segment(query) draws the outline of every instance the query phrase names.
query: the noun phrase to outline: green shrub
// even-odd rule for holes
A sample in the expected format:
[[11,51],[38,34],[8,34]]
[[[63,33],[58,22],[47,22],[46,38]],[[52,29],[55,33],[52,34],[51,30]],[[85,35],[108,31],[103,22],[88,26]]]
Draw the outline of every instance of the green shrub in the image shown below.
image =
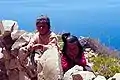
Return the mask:
[[120,59],[118,58],[113,57],[105,55],[100,55],[96,57],[93,57],[89,60],[94,63],[93,67],[92,67],[95,73],[96,72],[97,72],[101,75],[105,76],[107,78],[112,77],[112,76],[116,74],[114,73],[119,73],[120,71]]
[[63,42],[61,36],[62,35],[57,35],[58,39],[58,43],[60,47],[60,50],[62,50],[63,46]]

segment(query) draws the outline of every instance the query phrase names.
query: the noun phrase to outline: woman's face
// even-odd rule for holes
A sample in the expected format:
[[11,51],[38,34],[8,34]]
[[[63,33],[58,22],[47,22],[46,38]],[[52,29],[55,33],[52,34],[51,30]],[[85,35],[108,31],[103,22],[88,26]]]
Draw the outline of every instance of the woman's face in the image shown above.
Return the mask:
[[37,26],[37,30],[39,31],[41,35],[45,35],[49,30],[49,28],[47,24],[48,23],[39,23],[35,26]]
[[70,57],[68,58],[74,59],[78,56],[79,50],[79,48],[76,42],[72,43],[67,42],[67,50],[66,54]]

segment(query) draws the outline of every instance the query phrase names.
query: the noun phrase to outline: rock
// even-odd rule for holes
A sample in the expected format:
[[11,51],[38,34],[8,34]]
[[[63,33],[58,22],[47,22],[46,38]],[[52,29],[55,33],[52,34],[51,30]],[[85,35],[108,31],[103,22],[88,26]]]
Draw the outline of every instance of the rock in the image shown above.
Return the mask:
[[98,75],[94,80],[105,80],[107,79],[103,76]]
[[88,37],[84,37],[80,39],[79,40],[81,44],[84,48],[91,48],[95,53],[100,54],[111,55],[109,56],[119,57],[120,52],[118,50],[112,49],[111,48],[106,46],[106,45],[101,43],[99,40],[100,39],[96,39]]
[[[75,66],[67,71],[64,75],[63,80],[73,80],[72,76],[75,72],[76,73],[80,71],[83,71],[83,67],[76,65]],[[74,76],[75,76],[75,75],[74,74]]]
[[[78,65],[75,66],[69,70],[64,74],[64,76],[63,80],[75,80],[75,79],[78,80],[91,80],[96,77],[92,72],[86,71],[81,71],[84,69],[80,66],[76,66]],[[77,78],[78,79],[76,79],[76,78]]]
[[[22,34],[22,35],[15,41],[15,43],[12,45],[12,49],[14,49],[16,48],[18,49],[28,44],[31,38],[34,35],[30,33],[25,32],[24,34],[23,32],[20,33],[19,31],[18,34],[16,33],[16,36],[18,36],[19,34]],[[23,33],[23,34],[22,33]],[[15,37],[14,37],[15,38]]]
[[107,80],[120,80],[120,73],[116,73],[113,77],[112,77]]
[[18,25],[16,21],[10,20],[3,20],[1,21],[0,22],[0,33],[3,34],[7,31],[11,32],[17,30],[18,30]]
[[25,33],[27,32],[23,30],[15,30],[17,31],[13,31],[11,34],[12,40],[15,40],[19,38],[19,37]]
[[2,48],[0,48],[0,59],[3,58]]
[[85,50],[86,52],[90,52],[91,50],[91,48],[86,48]]
[[0,60],[0,80],[8,80],[7,73],[6,69],[5,68],[4,62],[1,58]]
[[80,71],[77,73],[73,73],[76,74],[80,74],[82,76],[83,80],[92,80],[96,77],[93,72],[85,71]]
[[85,46],[87,43],[87,37],[80,36],[79,39],[80,44],[83,46]]
[[89,52],[93,53],[95,52],[91,49],[91,51]]
[[[41,78],[42,77],[46,80],[57,80],[61,79],[62,75],[62,71],[61,62],[60,56],[56,48],[52,47],[54,48],[51,48],[45,51],[44,53],[41,57],[39,61],[39,63],[42,65],[42,69],[43,68],[41,72],[39,72],[39,73],[38,76],[39,74],[38,78]],[[42,80],[40,79],[39,79],[37,80]]]
[[3,53],[1,52],[2,50],[2,48],[0,48],[0,80],[9,80],[7,78],[7,74],[4,61],[3,57]]
[[77,78],[80,78],[77,80],[81,79],[82,80],[92,80],[96,77],[95,76],[92,72],[86,71],[80,71],[76,72],[72,74],[64,76],[63,80],[74,80],[75,75]]

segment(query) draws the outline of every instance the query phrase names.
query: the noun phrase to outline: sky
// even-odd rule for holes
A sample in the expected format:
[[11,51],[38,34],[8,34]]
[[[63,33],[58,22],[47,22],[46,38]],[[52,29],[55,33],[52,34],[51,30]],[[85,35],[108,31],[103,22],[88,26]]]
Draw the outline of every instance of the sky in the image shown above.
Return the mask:
[[51,23],[51,29],[56,32],[59,33],[66,32],[70,32],[75,35],[78,36],[90,36],[96,38],[100,38],[102,42],[108,44],[106,45],[114,46],[118,48],[120,43],[119,44],[120,38],[119,39],[120,34],[119,32],[120,26],[120,0],[0,0],[0,18],[1,20],[6,19],[10,19],[15,20],[18,22],[20,29],[23,29],[29,31],[34,31],[35,29],[35,21],[37,17],[43,14],[43,15],[47,15],[50,17]]

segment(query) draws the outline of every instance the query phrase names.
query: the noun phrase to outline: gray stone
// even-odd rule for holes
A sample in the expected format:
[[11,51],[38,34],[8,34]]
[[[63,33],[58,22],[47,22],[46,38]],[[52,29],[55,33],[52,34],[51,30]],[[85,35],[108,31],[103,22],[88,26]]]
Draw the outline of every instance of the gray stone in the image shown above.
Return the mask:
[[12,20],[3,20],[1,21],[0,22],[0,33],[3,34],[7,31],[12,32],[16,30],[18,30],[18,25],[16,21]]
[[[13,49],[17,48],[18,49],[28,44],[30,40],[33,35],[33,34],[25,32],[25,33],[22,34],[15,42],[12,46],[12,50]],[[16,35],[18,36],[17,33]],[[18,32],[18,34],[19,34],[19,33]]]
[[[66,80],[73,80],[72,76],[75,72],[76,73],[80,71],[83,71],[83,67],[76,65],[75,66],[67,71],[64,75],[63,79]],[[75,75],[74,74],[74,76],[75,76]]]
[[112,77],[107,80],[120,80],[120,73],[116,73],[113,77]]
[[[62,77],[62,72],[61,61],[60,56],[57,50],[57,48],[53,48],[55,47],[51,48],[45,51],[44,53],[39,60],[39,62],[41,65],[43,69],[41,70],[43,71],[39,71],[38,75],[41,76],[46,80],[60,80]],[[41,77],[37,77],[40,78],[37,80],[41,80]]]
[[98,75],[94,80],[105,80],[107,79],[103,76]]
[[12,39],[15,40],[17,39],[27,31],[21,30],[16,30],[12,32],[11,35]]
[[[82,80],[92,80],[96,77],[92,72],[86,71],[77,71],[79,72],[75,72],[71,74],[67,75],[64,76],[63,80],[74,80],[74,77],[72,76],[78,76],[76,77]],[[80,76],[79,77],[79,75],[80,75]],[[81,77],[82,77],[82,78],[81,79]]]

